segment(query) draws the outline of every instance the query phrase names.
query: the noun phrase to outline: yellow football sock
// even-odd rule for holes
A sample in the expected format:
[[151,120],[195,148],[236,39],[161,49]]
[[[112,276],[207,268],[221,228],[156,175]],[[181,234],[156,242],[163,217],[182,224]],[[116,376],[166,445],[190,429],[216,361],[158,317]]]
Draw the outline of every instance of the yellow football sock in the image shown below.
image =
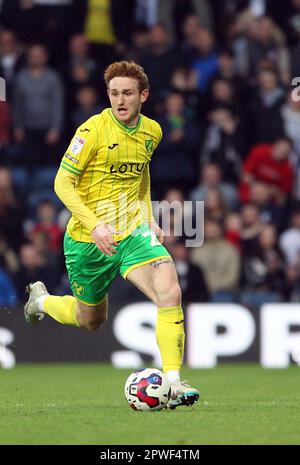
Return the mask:
[[163,366],[163,371],[166,372],[173,370],[180,370],[182,365],[183,358],[185,334],[184,331],[184,316],[181,306],[176,306],[172,307],[159,307],[156,325],[156,338],[160,350]]
[[60,323],[66,325],[74,326],[79,327],[76,317],[77,303],[76,299],[72,296],[67,295],[65,296],[54,296],[50,295],[45,298],[43,306],[44,312]]

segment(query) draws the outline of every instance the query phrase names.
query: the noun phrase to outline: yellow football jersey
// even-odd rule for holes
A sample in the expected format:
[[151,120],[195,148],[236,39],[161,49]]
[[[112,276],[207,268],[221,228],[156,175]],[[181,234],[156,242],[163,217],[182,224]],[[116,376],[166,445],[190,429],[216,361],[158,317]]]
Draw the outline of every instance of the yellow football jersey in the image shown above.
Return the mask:
[[[119,233],[113,237],[118,241],[126,237],[149,216],[149,211],[143,212],[143,198],[150,199],[150,188],[149,165],[153,152],[161,140],[162,132],[159,123],[141,114],[137,126],[133,128],[128,127],[115,118],[110,107],[101,113],[92,117],[78,128],[61,162],[60,169],[66,170],[77,177],[75,186],[76,192],[82,202],[95,216],[100,221],[114,226]],[[74,240],[85,242],[92,242],[90,230],[73,214],[68,224],[67,231]]]

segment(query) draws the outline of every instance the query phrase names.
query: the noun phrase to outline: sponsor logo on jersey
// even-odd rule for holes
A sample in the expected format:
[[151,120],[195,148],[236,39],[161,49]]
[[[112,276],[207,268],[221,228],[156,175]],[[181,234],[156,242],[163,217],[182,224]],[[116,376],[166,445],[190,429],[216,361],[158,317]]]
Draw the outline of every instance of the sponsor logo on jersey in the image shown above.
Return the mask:
[[110,172],[111,174],[119,172],[119,173],[123,174],[127,172],[131,172],[129,173],[136,172],[141,173],[143,170],[146,163],[124,163],[120,165],[119,166],[114,164],[113,163],[110,167]]
[[70,150],[73,155],[78,155],[81,151],[86,141],[86,140],[78,136],[76,136],[73,141],[71,146]]
[[110,149],[112,149],[119,145],[118,143],[115,143],[109,146],[107,147]]
[[153,151],[153,141],[152,139],[150,140],[145,140],[145,147],[148,153],[151,154]]
[[65,157],[72,161],[72,162],[77,164],[79,160],[71,156],[70,154],[66,153],[65,152],[64,157]]
[[84,128],[85,129],[80,129],[80,132],[90,132],[90,129]]

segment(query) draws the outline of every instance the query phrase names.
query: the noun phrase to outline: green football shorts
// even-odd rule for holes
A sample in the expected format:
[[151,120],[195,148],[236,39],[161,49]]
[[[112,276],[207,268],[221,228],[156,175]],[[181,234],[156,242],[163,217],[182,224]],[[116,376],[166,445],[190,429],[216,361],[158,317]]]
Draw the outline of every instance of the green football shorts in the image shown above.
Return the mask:
[[88,305],[95,305],[101,302],[105,298],[111,284],[119,272],[125,280],[130,271],[137,267],[151,262],[160,258],[170,258],[170,255],[166,249],[159,241],[148,225],[144,223],[135,229],[132,234],[119,242],[118,246],[114,246],[118,253],[108,256],[102,253],[94,243],[86,243],[73,240],[66,231],[64,238],[64,251],[66,262],[66,266],[69,277],[71,288],[75,297],[80,301]]

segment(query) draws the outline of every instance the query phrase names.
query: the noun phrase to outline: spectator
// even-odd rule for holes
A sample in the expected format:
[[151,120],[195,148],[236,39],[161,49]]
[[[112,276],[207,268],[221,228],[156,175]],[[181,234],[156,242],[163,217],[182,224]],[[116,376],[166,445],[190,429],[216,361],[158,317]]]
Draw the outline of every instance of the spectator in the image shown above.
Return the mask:
[[297,44],[300,38],[300,28],[299,24],[300,14],[300,0],[290,0],[289,5],[285,5],[285,7],[282,12],[283,14],[278,19],[282,25],[284,29],[288,42],[291,46]]
[[[74,65],[70,71],[70,76],[68,82],[68,87],[66,93],[66,97],[67,107],[70,113],[69,114],[73,111],[77,103],[76,100],[76,96],[79,90],[83,87],[93,87],[98,90],[99,86],[94,84],[95,83],[91,77],[90,73],[87,68],[83,65],[78,63]],[[102,95],[104,95],[104,92],[102,88]]]
[[230,184],[222,181],[222,177],[220,167],[213,163],[203,164],[203,167],[201,168],[198,186],[191,191],[189,198],[193,201],[206,201],[207,192],[211,189],[216,189],[220,191],[222,198],[227,206],[230,210],[236,208],[238,205],[238,199],[237,190]]
[[24,214],[24,212],[21,206],[16,199],[12,197],[10,192],[0,185],[0,229],[8,245],[16,251],[18,250],[23,238],[23,230],[22,225]]
[[[157,24],[159,16],[159,8],[161,7],[160,3],[162,2],[154,1],[136,0],[134,6],[135,12],[135,21],[138,26],[143,26],[149,28]],[[168,7],[168,13],[170,10]],[[161,21],[164,23],[165,25],[165,21]],[[168,3],[168,1],[164,3]]]
[[300,39],[291,50],[291,76],[293,77],[297,77],[299,73],[300,65]]
[[207,282],[209,290],[212,296],[212,301],[217,302],[231,302],[236,300],[236,293],[238,288],[240,272],[240,258],[238,250],[224,238],[221,226],[217,221],[208,219],[205,224],[205,239],[204,243],[201,247],[192,249],[191,254],[191,259],[194,264],[201,267]]
[[261,219],[264,224],[271,223],[279,229],[285,228],[286,214],[286,209],[282,206],[277,204],[272,196],[272,193],[269,188],[268,185],[262,182],[253,182],[250,188],[249,199],[250,203],[257,206],[259,209]]
[[90,49],[88,41],[86,37],[82,34],[75,34],[70,38],[69,45],[69,57],[68,64],[69,68],[79,64],[84,66],[89,72],[96,74],[98,69],[96,61],[90,56]]
[[0,166],[0,187],[4,192],[5,190],[5,195],[8,201],[12,207],[18,207],[22,208],[23,207],[19,205],[19,199],[16,192],[15,187],[13,183],[12,174],[9,168],[8,168],[4,166]]
[[269,302],[281,302],[286,296],[286,292],[287,286],[284,269],[284,261],[283,256],[279,249],[277,239],[277,234],[273,225],[266,225],[259,235],[257,243],[251,254],[246,256],[243,262],[243,278],[244,282],[242,296],[242,303],[251,307],[258,307],[263,304]]
[[283,252],[286,260],[289,265],[294,265],[299,262],[300,244],[300,207],[298,206],[292,211],[291,220],[291,226],[282,233],[279,239],[279,242],[281,249]]
[[285,134],[291,139],[293,143],[293,147],[297,153],[299,158],[300,154],[300,136],[299,132],[300,122],[300,98],[299,100],[293,97],[293,92],[289,92],[286,103],[282,106],[281,113],[282,116]]
[[30,45],[39,41],[43,42],[49,51],[55,62],[58,63],[60,58],[64,56],[66,39],[69,33],[73,0],[3,0],[0,22],[8,28],[14,30],[17,34],[19,39],[23,44]]
[[19,40],[26,45],[31,44],[40,39],[43,28],[41,25],[42,20],[40,8],[39,7],[34,0],[4,0],[2,3],[0,21],[3,26],[7,29],[12,30],[17,33]]
[[218,54],[216,50],[215,40],[213,35],[209,31],[205,29],[200,29],[195,36],[193,44],[197,52],[197,56],[192,63],[192,68],[196,71],[197,75],[197,81],[199,92],[204,95],[209,85],[210,80],[217,74],[218,68]]
[[112,14],[112,2],[104,2],[101,0],[87,0],[86,5],[86,14],[84,22],[84,34],[88,41],[91,45],[93,54],[99,64],[101,74],[104,69],[115,57],[114,50],[114,46],[116,43],[116,36],[113,23]]
[[21,245],[20,252],[20,260],[21,264],[20,268],[18,272],[14,274],[14,282],[17,290],[18,300],[21,303],[24,299],[25,289],[29,282],[34,282],[40,280],[44,282],[47,286],[51,285],[50,286],[53,292],[52,280],[53,276],[50,275],[47,267],[47,263],[45,258],[41,252],[37,250],[36,246],[30,243],[26,243]]
[[[128,49],[132,43],[132,32],[135,28],[135,27],[140,25],[137,16],[137,12],[139,0],[129,0],[125,2],[121,0],[111,0],[111,15],[113,28],[116,39],[115,51],[121,56],[125,56]],[[156,11],[152,12],[156,7],[155,2],[143,2],[141,3],[146,3],[150,10],[149,16],[151,16],[150,22],[145,21],[145,15],[143,18],[142,25],[151,26],[157,23]]]
[[223,224],[224,219],[227,213],[227,208],[223,198],[222,197],[220,190],[212,188],[207,191],[205,202],[204,204],[205,212],[205,217],[208,218],[213,219],[221,224]]
[[76,95],[77,105],[74,109],[71,115],[71,133],[74,134],[75,130],[88,119],[92,116],[102,111],[103,107],[98,104],[98,98],[97,91],[94,87],[86,86],[78,90]]
[[222,2],[218,0],[211,0],[212,8],[213,8],[218,27],[218,31],[223,39],[225,34],[228,33],[227,28],[236,18],[239,20],[244,17],[257,18],[264,16],[268,14],[278,22],[278,19],[281,18],[288,8],[287,2],[282,3],[282,0],[238,0]]
[[246,143],[240,123],[239,118],[226,108],[218,107],[209,113],[209,119],[210,123],[207,129],[205,138],[202,149],[201,158],[201,164],[210,163],[217,164],[222,172],[224,181],[231,184],[236,185],[240,178],[242,165]]
[[175,35],[181,41],[181,34],[185,39],[189,39],[193,35],[193,31],[198,24],[208,29],[213,29],[213,19],[211,6],[209,1],[205,0],[164,0],[159,2],[159,17],[162,22],[167,25],[168,31],[174,41],[176,40]]
[[152,175],[155,182],[160,183],[176,180],[180,182],[183,187],[187,187],[193,181],[196,162],[193,149],[197,142],[198,138],[196,125],[185,112],[185,104],[183,96],[179,93],[175,92],[171,92],[165,99],[166,114],[160,118],[160,122],[164,136],[158,148],[158,154],[152,162]]
[[[131,44],[131,32],[134,28],[136,24],[140,24],[137,17],[138,2],[135,0],[127,0],[126,2],[119,0],[88,0],[85,2],[78,0],[74,6],[77,17],[81,18],[81,28],[76,28],[82,30],[91,45],[93,55],[97,61],[100,68],[101,75],[107,65],[116,59],[116,54],[120,53],[125,55],[127,47]],[[141,24],[148,24],[144,20]]]
[[247,53],[248,43],[253,42],[257,39],[258,19],[248,12],[245,12],[232,18],[229,27],[228,34],[231,40],[231,45],[234,53],[234,57],[238,74],[248,80],[252,86],[255,82],[252,72],[250,78],[248,55]]
[[61,80],[57,73],[47,67],[47,53],[45,48],[39,45],[35,45],[29,48],[27,59],[27,67],[18,74],[16,81],[14,101],[15,133],[16,142],[24,144],[24,156],[26,156],[27,167],[38,164],[53,164],[58,162],[53,153],[57,152],[57,145],[60,139],[63,123],[63,92]]
[[300,297],[300,255],[299,250],[296,255],[293,263],[294,264],[288,263],[286,267],[287,289],[288,290],[290,294],[289,296],[289,300],[298,304]]
[[49,246],[49,250],[53,253],[59,253],[61,249],[62,242],[63,232],[56,222],[56,209],[54,204],[49,200],[45,200],[40,203],[37,210],[37,221],[32,230],[31,234],[31,238],[41,233],[44,233],[48,242]]
[[128,51],[126,55],[126,59],[134,61],[138,63],[141,62],[143,56],[147,53],[149,46],[149,28],[143,26],[139,26],[134,29],[132,36],[131,46]]
[[51,241],[52,237],[49,237],[49,233],[42,229],[39,229],[34,231],[30,236],[31,242],[36,251],[40,256],[44,266],[47,271],[47,280],[48,284],[51,289],[56,289],[56,287],[59,283],[61,274],[65,271],[65,268],[63,260],[63,254],[62,247],[58,248],[53,251],[53,240]]
[[269,189],[271,197],[278,205],[282,205],[286,203],[288,194],[291,194],[293,186],[293,168],[289,160],[291,149],[291,143],[289,139],[285,138],[279,138],[273,145],[269,144],[259,144],[253,147],[246,159],[243,168],[243,173],[242,182],[240,186],[240,193],[242,202],[248,202],[251,184],[256,181],[260,181],[266,184]]
[[231,212],[229,212],[226,216],[224,222],[224,238],[230,242],[233,245],[240,251],[241,247],[241,217],[239,213]]
[[258,238],[264,227],[264,225],[260,217],[260,211],[258,205],[248,203],[242,206],[241,213],[241,227],[240,232],[241,244],[242,256],[251,255],[254,248],[257,242]]
[[183,20],[181,29],[182,33],[182,39],[180,42],[180,49],[187,65],[194,61],[197,57],[197,50],[194,44],[195,44],[199,30],[203,27],[198,16],[195,14],[190,14]]
[[177,150],[187,151],[190,155],[197,142],[197,137],[198,129],[195,124],[195,123],[186,112],[186,107],[184,98],[180,92],[172,92],[165,98],[165,115],[160,120],[163,132],[165,136],[164,141],[160,142],[164,145],[165,150],[172,152],[175,145]]
[[218,61],[218,71],[215,77],[217,79],[222,79],[227,81],[231,83],[233,89],[236,96],[241,100],[245,99],[249,91],[248,86],[247,80],[243,78],[239,75],[237,71],[237,67],[233,50],[228,47],[223,49],[219,52]]
[[290,56],[289,51],[286,46],[286,40],[284,35],[280,29],[270,17],[262,17],[259,19],[258,30],[258,41],[249,49],[250,61],[250,66],[254,66],[261,61],[269,62],[278,72],[281,82],[287,85],[289,84],[291,79],[290,66]]
[[6,273],[0,258],[0,307],[11,307],[15,306],[17,302],[16,291],[15,287],[12,280],[7,272]]
[[175,92],[179,93],[183,96],[186,103],[185,111],[190,118],[195,121],[198,115],[200,104],[200,97],[199,93],[197,89],[197,76],[195,72],[191,68],[182,66],[175,69],[171,77],[171,87]]
[[174,187],[167,190],[162,201],[160,202],[155,202],[153,206],[153,214],[157,223],[161,224],[166,236],[169,232],[173,235],[182,237],[192,228],[193,214],[190,202],[185,202],[184,190]]
[[[91,85],[97,87],[100,91],[100,78],[99,80],[100,73],[99,68],[95,59],[91,57],[89,44],[86,38],[83,34],[75,34],[70,38],[69,45],[69,57],[64,69],[65,76],[68,82],[67,93],[67,97],[68,105],[71,106],[74,104],[74,96],[82,85]],[[101,90],[105,90],[104,83]]]
[[190,254],[190,250],[185,245],[184,241],[179,240],[168,249],[173,258],[178,276],[179,282],[182,292],[182,298],[184,305],[193,302],[209,302],[210,297],[207,285],[201,267],[195,265],[191,263],[189,258]]
[[[238,73],[234,52],[231,47],[225,47],[220,51],[218,61],[218,71],[212,83],[213,84],[215,80],[219,80],[224,81],[231,85],[231,97],[232,103],[230,108],[234,115],[238,116],[239,120],[239,132],[242,132],[243,140],[250,124],[249,119],[249,99],[251,99],[251,87],[248,81]],[[224,101],[224,96],[220,103],[221,106],[226,104],[228,109],[228,102]]]
[[8,244],[6,239],[2,233],[1,229],[0,231],[0,263],[2,263],[2,268],[4,268],[10,275],[18,271],[19,267],[19,262],[18,257],[15,251],[10,248]]
[[233,86],[230,81],[225,79],[215,77],[211,84],[210,95],[208,102],[208,110],[212,110],[217,108],[222,107],[226,108],[232,112],[238,114],[240,110],[239,105],[238,105],[234,94],[234,90]]
[[17,73],[21,68],[24,64],[24,57],[20,46],[17,41],[16,36],[14,32],[9,30],[2,30],[0,33],[0,75],[5,79],[6,85],[6,97],[8,101],[11,101],[14,81]]
[[149,38],[149,51],[145,53],[141,59],[141,63],[144,68],[146,73],[149,77],[151,84],[152,106],[160,99],[163,99],[169,88],[172,74],[174,70],[180,62],[180,58],[176,52],[170,41],[170,38],[165,27],[161,24],[157,24],[151,28]]
[[284,131],[283,122],[281,114],[281,107],[283,106],[285,98],[285,93],[283,89],[279,84],[278,79],[275,72],[271,70],[264,70],[260,72],[258,77],[259,83],[256,93],[250,104],[249,121],[251,125],[250,130],[251,140],[255,143],[271,143],[280,137],[284,135]]
[[257,19],[249,14],[247,19],[241,17],[237,21],[245,21],[243,26],[237,27],[237,31],[243,34],[235,42],[235,48],[237,55],[237,61],[239,64],[242,75],[249,77],[252,83],[254,83],[261,67],[266,66],[273,69],[278,72],[281,80],[284,84],[290,83],[290,55],[285,43],[285,38],[282,32],[270,17],[263,16]]

